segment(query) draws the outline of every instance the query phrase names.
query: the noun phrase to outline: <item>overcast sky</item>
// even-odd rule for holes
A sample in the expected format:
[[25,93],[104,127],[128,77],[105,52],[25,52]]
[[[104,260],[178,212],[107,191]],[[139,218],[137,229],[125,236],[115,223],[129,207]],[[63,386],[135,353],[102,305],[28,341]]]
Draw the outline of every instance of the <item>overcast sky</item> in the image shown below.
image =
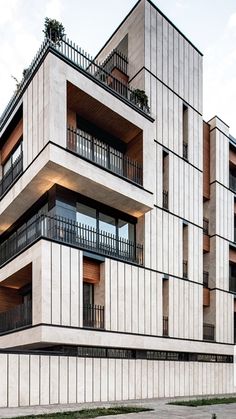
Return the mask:
[[[0,112],[1,114],[16,87],[11,75],[21,80],[22,70],[28,66],[37,50],[43,38],[42,30],[45,16],[48,16],[62,21],[68,36],[77,44],[94,56],[133,6],[137,0],[0,0]],[[204,55],[204,119],[209,120],[212,116],[217,115],[229,125],[231,134],[236,136],[236,0],[231,0],[152,0],[197,47]]]

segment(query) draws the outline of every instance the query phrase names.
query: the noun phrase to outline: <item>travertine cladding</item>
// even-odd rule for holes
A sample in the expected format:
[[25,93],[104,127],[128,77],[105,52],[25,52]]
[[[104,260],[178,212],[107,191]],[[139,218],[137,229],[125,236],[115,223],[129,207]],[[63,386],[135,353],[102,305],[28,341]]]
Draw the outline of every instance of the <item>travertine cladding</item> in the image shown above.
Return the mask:
[[[168,20],[147,0],[141,0],[129,16],[99,54],[98,59],[102,62],[128,33],[129,76],[133,86],[146,91],[154,119],[153,123],[55,56],[49,53],[23,95],[23,135],[24,173],[1,201],[0,214],[0,231],[4,230],[29,208],[55,182],[131,214],[139,216],[137,240],[144,243],[145,266],[141,267],[106,258],[101,268],[102,276],[101,287],[97,295],[99,303],[105,302],[105,331],[83,329],[82,280],[83,276],[82,251],[60,244],[41,240],[0,269],[0,282],[32,261],[33,271],[33,328],[1,336],[0,348],[44,343],[101,346],[229,354],[233,354],[233,295],[227,292],[229,288],[229,242],[233,241],[234,196],[228,189],[229,159],[228,127],[217,117],[210,121],[210,201],[204,204],[204,215],[209,217],[210,252],[203,257],[203,176],[202,93],[202,56]],[[43,356],[0,355],[0,406],[76,402],[201,394],[233,393],[233,364],[177,362],[137,360],[91,359]],[[67,81],[143,130],[143,178],[145,191],[104,171],[65,151],[67,116]],[[169,152],[168,197],[169,211],[163,211],[162,191],[164,186],[162,161],[164,148]],[[183,278],[183,225],[183,221],[188,224],[188,279]],[[183,102],[188,108],[188,161],[183,159]],[[203,270],[209,270],[210,306],[203,309]],[[203,321],[215,325],[216,343],[203,342]],[[163,309],[162,291],[164,274],[169,279],[168,308]],[[169,338],[163,337],[163,314],[168,315]]]
[[107,359],[81,358],[61,356],[0,354],[0,368],[1,372],[0,389],[0,407],[29,406],[40,405],[76,403],[141,399],[158,397],[185,396],[208,394],[234,393],[235,389],[233,382],[233,364],[162,361]]

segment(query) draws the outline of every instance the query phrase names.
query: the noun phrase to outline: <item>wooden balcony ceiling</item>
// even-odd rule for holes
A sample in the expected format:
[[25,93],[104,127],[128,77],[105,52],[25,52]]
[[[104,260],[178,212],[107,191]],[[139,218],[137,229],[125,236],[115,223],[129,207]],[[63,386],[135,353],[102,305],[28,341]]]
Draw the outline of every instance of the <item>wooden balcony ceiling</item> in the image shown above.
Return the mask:
[[0,282],[0,286],[15,289],[19,289],[30,283],[32,280],[32,264],[30,263],[4,280]]
[[[95,125],[101,129],[126,142],[128,142],[140,133],[141,129],[130,122],[106,106],[72,84],[68,82],[67,85],[67,107],[74,111],[83,118]],[[121,106],[125,106],[122,103]]]

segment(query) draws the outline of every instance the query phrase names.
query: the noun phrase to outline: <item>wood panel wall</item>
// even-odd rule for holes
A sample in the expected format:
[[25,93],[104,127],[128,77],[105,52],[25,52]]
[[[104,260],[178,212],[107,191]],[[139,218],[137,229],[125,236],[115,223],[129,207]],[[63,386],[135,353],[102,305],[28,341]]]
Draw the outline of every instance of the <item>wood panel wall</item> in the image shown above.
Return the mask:
[[100,264],[98,261],[88,258],[84,257],[83,260],[83,281],[93,284],[98,284],[100,280]]
[[19,141],[23,134],[23,119],[21,119],[15,128],[10,135],[8,139],[2,148],[1,153],[1,164],[4,164],[8,158],[12,151]]
[[0,286],[0,312],[4,312],[9,310],[15,306],[22,303],[22,296],[17,293],[17,290],[12,289],[10,288]]

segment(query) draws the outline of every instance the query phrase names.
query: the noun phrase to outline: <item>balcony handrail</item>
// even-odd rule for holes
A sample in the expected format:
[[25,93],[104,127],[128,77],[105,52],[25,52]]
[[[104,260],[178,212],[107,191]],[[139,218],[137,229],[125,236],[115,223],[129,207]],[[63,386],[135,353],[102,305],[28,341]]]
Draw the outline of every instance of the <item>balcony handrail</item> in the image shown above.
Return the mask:
[[141,164],[122,153],[100,139],[80,129],[76,129],[72,127],[67,128],[68,133],[67,138],[67,148],[82,157],[97,164],[102,167],[127,179],[128,179],[137,184],[142,185],[143,181],[143,168]]
[[5,331],[12,330],[32,324],[32,300],[30,300],[24,303],[20,304],[19,304],[12,308],[7,311],[3,312],[0,313],[0,333],[7,332]]
[[236,293],[236,278],[232,276],[231,275],[230,273],[229,280],[229,291],[233,293]]
[[168,190],[163,190],[163,208],[168,209],[169,207]]
[[83,326],[86,327],[94,328],[99,329],[104,329],[104,306],[100,305],[90,304],[84,304],[83,307]]
[[6,191],[10,189],[13,183],[19,176],[23,171],[23,153],[22,151],[18,157],[5,174],[0,181],[0,199]]
[[209,278],[209,272],[205,271],[203,271],[203,286],[206,288],[208,288]]
[[184,278],[188,278],[188,262],[187,260],[183,260],[183,276]]
[[183,157],[186,161],[188,158],[188,143],[187,142],[183,142]]
[[0,132],[4,123],[4,122],[22,94],[28,83],[30,77],[34,72],[44,56],[50,49],[56,51],[57,54],[63,56],[79,69],[95,79],[106,85],[109,89],[115,91],[120,96],[124,98],[134,105],[137,109],[141,110],[144,114],[150,115],[150,110],[148,106],[141,104],[135,94],[135,90],[130,85],[128,86],[121,81],[117,79],[105,70],[102,65],[98,60],[94,60],[90,55],[76,45],[65,36],[61,41],[55,43],[48,38],[45,38],[39,49],[25,73],[24,76],[18,85],[12,97],[0,117]]
[[203,234],[208,235],[209,235],[209,219],[205,217],[203,219]]
[[128,65],[128,61],[127,57],[123,54],[116,48],[111,51],[111,52],[101,64],[103,68],[108,66],[109,65],[113,66],[112,65],[112,61],[113,61],[113,65],[125,74],[127,75]]
[[168,320],[168,316],[163,316],[163,336],[169,336],[169,329]]
[[31,222],[22,229],[18,230],[14,233],[0,245],[0,266],[16,255],[39,238],[47,238],[51,240],[69,244],[76,247],[89,250],[95,252],[143,265],[143,245],[124,238],[118,237],[109,233],[102,231],[63,217],[57,216],[52,216],[48,214],[44,214],[38,216]]
[[215,326],[212,324],[207,323],[203,323],[203,340],[212,341],[216,340],[215,339]]

